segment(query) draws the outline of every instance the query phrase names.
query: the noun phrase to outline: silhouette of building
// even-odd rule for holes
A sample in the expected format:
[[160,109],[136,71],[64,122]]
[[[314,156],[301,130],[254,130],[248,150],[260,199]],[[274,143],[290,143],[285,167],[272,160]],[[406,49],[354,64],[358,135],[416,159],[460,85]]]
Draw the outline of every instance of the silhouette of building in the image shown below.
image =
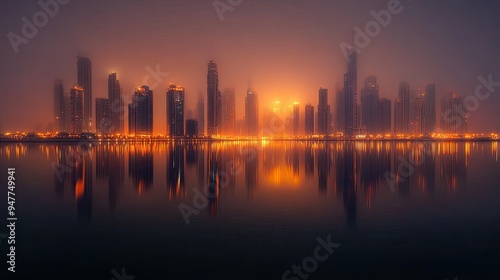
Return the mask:
[[78,85],[82,87],[84,92],[83,115],[82,119],[83,121],[83,131],[91,132],[93,128],[92,117],[93,112],[92,109],[92,81],[91,62],[89,58],[85,57],[77,56],[77,75]]
[[314,108],[315,107],[310,104],[306,104],[305,109],[305,134],[309,136],[314,134],[314,114],[315,116]]
[[66,131],[65,122],[67,112],[65,104],[65,97],[64,90],[63,81],[57,78],[54,83],[54,132],[62,132]]
[[258,109],[258,102],[257,93],[253,90],[249,89],[247,92],[247,95],[245,99],[245,117],[247,128],[247,135],[250,136],[258,136],[259,132]]
[[[110,133],[115,134],[124,134],[124,102],[122,96],[122,91],[120,85],[119,80],[117,80],[117,76],[114,72],[109,75],[108,80],[108,92],[109,108],[110,112],[109,113],[109,117],[111,121],[110,128]],[[99,125],[99,123],[96,124]]]
[[367,77],[364,82],[364,87],[361,91],[361,107],[362,127],[366,128],[366,132],[370,134],[379,133],[379,126],[380,122],[379,117],[379,86],[377,82],[377,77],[371,74]]
[[197,104],[197,118],[198,122],[199,134],[204,135],[205,133],[205,112],[204,99],[202,94],[200,92],[200,95]]
[[208,136],[218,135],[220,132],[220,126],[222,114],[221,113],[221,94],[219,90],[219,85],[217,64],[211,60],[208,64],[207,85],[207,112],[208,110],[207,119],[208,130],[207,132]]
[[189,137],[197,137],[199,133],[198,128],[198,121],[194,119],[188,119],[186,122],[186,135]]
[[424,112],[424,116],[423,120],[424,126],[423,133],[428,134],[435,132],[437,124],[436,123],[436,101],[435,84],[426,84],[425,91],[425,95],[423,100]]
[[70,112],[71,132],[79,134],[84,131],[84,89],[78,85],[74,85],[70,92],[70,100],[69,104]]
[[137,135],[138,134],[144,134],[149,135],[153,133],[153,92],[148,86],[144,85],[144,86],[138,88],[135,92],[132,99],[132,103],[128,105],[129,113],[129,133]]
[[235,92],[234,88],[226,88],[222,95],[222,119],[221,128],[222,134],[229,135],[234,134],[235,130]]
[[336,118],[335,127],[337,132],[340,132],[345,133],[345,119],[346,115],[345,110],[345,93],[343,88],[337,88],[335,97],[336,101],[336,113],[335,111]]
[[300,133],[300,113],[299,102],[294,102],[293,104],[292,111],[292,115],[293,135],[298,136]]
[[101,98],[97,98],[96,101],[96,132],[99,134],[107,134],[112,133],[112,122],[110,114],[110,103],[108,99]]
[[410,85],[406,82],[401,82],[399,88],[398,97],[395,102],[394,119],[394,130],[396,134],[408,134],[409,130],[410,120]]
[[348,54],[348,72],[344,76],[344,100],[345,124],[344,135],[349,137],[354,136],[355,132],[357,128],[358,120],[357,91],[357,55],[356,51],[353,47]]
[[441,128],[442,132],[450,134],[457,134],[462,135],[467,133],[468,113],[464,105],[464,98],[459,95],[455,92],[450,92],[447,96],[443,97],[441,101]]
[[378,118],[380,122],[379,125],[379,133],[386,134],[388,134],[392,132],[392,107],[391,100],[384,98],[380,99],[379,100],[379,118]]
[[177,136],[184,136],[184,117],[185,95],[185,91],[183,87],[179,87],[170,83],[169,88],[167,95],[167,120],[170,137]]
[[319,95],[318,116],[317,120],[318,130],[318,134],[324,135],[328,135],[329,134],[330,122],[330,107],[328,104],[328,90],[326,89],[320,88],[319,91]]

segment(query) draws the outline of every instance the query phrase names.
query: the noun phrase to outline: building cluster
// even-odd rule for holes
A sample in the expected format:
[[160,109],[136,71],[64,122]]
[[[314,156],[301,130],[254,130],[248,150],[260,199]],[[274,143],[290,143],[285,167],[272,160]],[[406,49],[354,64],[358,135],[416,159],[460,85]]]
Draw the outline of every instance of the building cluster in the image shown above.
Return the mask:
[[[347,72],[344,76],[343,84],[339,83],[334,93],[330,97],[328,89],[320,88],[318,94],[318,104],[317,109],[309,103],[305,105],[302,115],[300,103],[294,102],[289,105],[277,102],[263,108],[261,117],[259,113],[259,101],[257,92],[251,87],[245,94],[244,118],[236,120],[235,89],[231,87],[220,90],[218,67],[214,61],[208,62],[207,77],[206,108],[203,93],[199,96],[195,112],[189,110],[186,116],[185,88],[174,84],[169,85],[166,93],[167,129],[169,137],[226,136],[267,136],[271,137],[329,135],[352,137],[360,135],[429,135],[438,132],[438,120],[436,104],[436,88],[434,84],[426,84],[424,89],[412,90],[407,82],[400,82],[397,98],[393,102],[389,99],[381,97],[377,77],[371,73],[365,78],[358,98],[357,54],[353,48],[348,54]],[[138,87],[133,94],[131,103],[125,106],[119,81],[115,72],[108,75],[108,98],[95,98],[95,118],[92,118],[92,82],[91,61],[85,57],[77,57],[77,71],[78,83],[72,86],[69,92],[65,92],[62,80],[57,79],[54,84],[54,131],[71,133],[96,132],[102,135],[153,135],[153,91],[146,85]],[[441,110],[439,126],[439,132],[464,135],[467,131],[467,114],[464,110],[463,98],[455,93],[452,93],[441,99]],[[126,107],[128,111],[128,132],[124,129]]]

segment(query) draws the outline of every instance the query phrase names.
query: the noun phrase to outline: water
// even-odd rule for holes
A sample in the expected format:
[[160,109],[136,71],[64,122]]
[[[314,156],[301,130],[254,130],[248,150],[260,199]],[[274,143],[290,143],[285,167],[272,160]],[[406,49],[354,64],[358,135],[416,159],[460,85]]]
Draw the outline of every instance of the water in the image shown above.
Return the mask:
[[[497,142],[271,142],[136,143],[52,144],[48,143],[0,144],[0,182],[7,182],[7,168],[16,167],[16,256],[16,277],[35,276],[40,279],[112,279],[124,271],[138,279],[333,279],[464,279],[499,279],[500,241],[500,167]],[[302,265],[305,259],[314,255],[319,238],[326,241],[329,237],[332,242],[341,244],[324,261],[306,262],[312,272],[302,271],[302,276],[292,271],[292,265]],[[2,221],[6,219],[6,211],[2,210]]]

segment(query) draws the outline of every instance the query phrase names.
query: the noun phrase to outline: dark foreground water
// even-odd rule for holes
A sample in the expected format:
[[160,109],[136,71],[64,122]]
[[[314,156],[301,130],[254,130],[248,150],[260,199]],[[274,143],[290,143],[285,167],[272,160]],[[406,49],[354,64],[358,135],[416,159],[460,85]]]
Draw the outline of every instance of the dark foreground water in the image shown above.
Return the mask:
[[[115,144],[0,144],[1,219],[7,225],[7,168],[16,167],[16,279],[135,279],[461,279],[500,279],[500,168],[497,143],[367,142],[264,142]],[[0,239],[2,276],[6,271],[7,239]],[[3,224],[0,233],[8,233]]]

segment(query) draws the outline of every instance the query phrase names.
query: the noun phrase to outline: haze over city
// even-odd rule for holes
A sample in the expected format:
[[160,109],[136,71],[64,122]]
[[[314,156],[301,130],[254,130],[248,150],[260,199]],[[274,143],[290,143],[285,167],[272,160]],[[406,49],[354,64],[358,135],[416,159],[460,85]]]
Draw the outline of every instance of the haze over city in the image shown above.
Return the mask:
[[[92,61],[93,98],[107,97],[107,80],[109,73],[116,72],[122,88],[125,104],[130,103],[133,89],[143,85],[149,70],[157,68],[170,74],[154,88],[154,133],[166,133],[166,93],[169,83],[184,86],[186,93],[186,110],[194,110],[200,93],[206,98],[207,62],[212,59],[218,63],[219,88],[235,87],[237,120],[244,116],[244,99],[250,85],[259,94],[259,112],[273,102],[280,101],[286,104],[298,101],[301,105],[301,114],[306,103],[318,106],[318,90],[321,86],[334,95],[336,82],[341,82],[347,70],[347,62],[339,46],[343,42],[350,42],[355,25],[362,28],[373,18],[369,11],[387,9],[387,1],[244,1],[230,12],[225,12],[222,22],[211,1],[74,1],[60,6],[60,11],[26,44],[21,44],[17,55],[7,37],[0,43],[2,58],[0,82],[5,89],[0,114],[0,131],[31,131],[44,130],[53,119],[53,83],[55,78],[63,79],[66,90],[76,83],[76,55],[88,56]],[[491,3],[471,1],[400,1],[404,11],[393,16],[389,25],[383,29],[358,56],[358,96],[364,80],[370,71],[377,76],[380,87],[380,96],[394,100],[397,95],[400,81],[407,81],[412,89],[424,88],[426,83],[436,83],[437,108],[441,97],[453,90],[463,96],[473,95],[480,76],[487,77],[492,73],[494,81],[500,80],[500,54],[496,53],[500,40],[500,36],[496,30],[499,22]],[[15,1],[1,4],[1,32],[21,34],[22,17],[30,18],[42,8],[33,1]],[[499,96],[495,91],[488,100],[480,103],[480,109],[470,114],[468,128],[469,132],[499,132],[500,128],[495,111],[500,105]],[[149,86],[158,82],[151,78]]]

